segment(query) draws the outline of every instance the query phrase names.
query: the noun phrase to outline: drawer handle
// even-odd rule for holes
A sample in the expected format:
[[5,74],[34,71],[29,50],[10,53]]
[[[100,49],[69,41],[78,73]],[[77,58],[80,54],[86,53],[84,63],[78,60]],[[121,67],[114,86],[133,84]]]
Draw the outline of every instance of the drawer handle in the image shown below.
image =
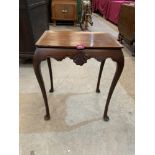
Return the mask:
[[62,10],[63,13],[67,13],[69,11],[67,10]]

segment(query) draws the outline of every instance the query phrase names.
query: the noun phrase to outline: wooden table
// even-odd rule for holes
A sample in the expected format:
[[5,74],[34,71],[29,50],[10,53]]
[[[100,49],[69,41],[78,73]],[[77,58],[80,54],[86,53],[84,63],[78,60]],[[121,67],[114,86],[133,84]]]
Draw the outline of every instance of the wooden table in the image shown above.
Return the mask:
[[109,58],[116,62],[117,65],[116,70],[108,95],[106,102],[103,118],[106,121],[110,120],[107,114],[110,101],[112,95],[115,87],[119,79],[123,69],[124,65],[124,58],[121,44],[114,39],[113,38],[113,37],[106,33],[98,32],[74,32],[64,31],[62,32],[45,31],[38,41],[37,40],[36,47],[37,47],[34,55],[33,64],[36,77],[40,86],[41,90],[44,100],[46,112],[46,114],[44,118],[45,120],[49,120],[50,118],[50,114],[49,110],[48,101],[45,88],[40,65],[43,60],[47,60],[48,65],[51,84],[51,87],[50,92],[54,92],[53,85],[53,79],[50,58],[51,57],[59,61],[60,61],[68,57],[74,61],[77,65],[81,65],[81,66],[85,63],[87,63],[87,60],[91,58],[95,58],[97,61],[101,62],[96,91],[98,94],[100,91],[99,86],[103,68],[106,59]]

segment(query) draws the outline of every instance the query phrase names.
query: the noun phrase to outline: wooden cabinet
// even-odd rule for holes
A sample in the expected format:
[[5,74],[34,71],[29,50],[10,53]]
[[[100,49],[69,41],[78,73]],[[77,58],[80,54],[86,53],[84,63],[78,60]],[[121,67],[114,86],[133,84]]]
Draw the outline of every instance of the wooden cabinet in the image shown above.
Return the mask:
[[64,21],[74,21],[74,25],[76,23],[77,19],[77,4],[76,0],[53,0],[51,5],[52,9],[52,19],[55,25],[57,20]]
[[32,58],[33,55],[35,50],[35,43],[39,38],[45,30],[49,29],[49,20],[48,16],[49,12],[48,10],[49,0],[20,0],[19,3],[19,57],[22,58]]
[[119,20],[118,25],[119,35],[119,39],[120,41],[124,40],[130,44],[133,44],[135,41],[135,3],[130,3],[128,4],[123,4],[121,7]]

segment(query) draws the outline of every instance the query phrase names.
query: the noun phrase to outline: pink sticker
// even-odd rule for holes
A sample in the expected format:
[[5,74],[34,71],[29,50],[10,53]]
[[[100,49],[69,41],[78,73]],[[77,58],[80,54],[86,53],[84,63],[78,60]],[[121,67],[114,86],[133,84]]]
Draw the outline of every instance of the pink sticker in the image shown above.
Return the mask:
[[84,49],[86,47],[83,45],[77,45],[76,48],[79,49]]

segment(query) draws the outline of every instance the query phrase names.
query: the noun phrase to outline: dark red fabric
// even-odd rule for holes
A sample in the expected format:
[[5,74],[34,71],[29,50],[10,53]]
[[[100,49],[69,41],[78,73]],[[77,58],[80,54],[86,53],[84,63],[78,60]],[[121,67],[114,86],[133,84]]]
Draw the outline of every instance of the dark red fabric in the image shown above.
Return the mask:
[[110,0],[99,0],[98,7],[98,9],[101,14],[101,15],[105,16],[106,14],[107,9],[108,5],[108,4]]
[[125,3],[130,3],[133,1],[110,1],[107,8],[106,17],[105,15],[106,19],[107,19],[115,24],[118,24],[120,9],[121,9],[121,5]]
[[128,3],[132,1],[136,1],[134,0],[129,0],[131,1],[127,0],[92,0],[92,8],[93,12],[99,11],[101,15],[105,17],[107,19],[116,24],[118,23],[120,9],[122,4],[124,3]]
[[118,23],[120,9],[122,4],[126,2],[124,1],[112,1],[110,2],[109,3],[107,8],[106,17],[105,15],[106,19],[107,19],[116,24]]
[[98,4],[100,0],[92,0],[92,11],[94,12],[98,11]]
[[[99,11],[101,15],[106,16],[106,14],[109,2],[113,1],[115,0],[92,0],[92,8],[93,12]],[[126,1],[124,0],[119,0],[122,1]]]

